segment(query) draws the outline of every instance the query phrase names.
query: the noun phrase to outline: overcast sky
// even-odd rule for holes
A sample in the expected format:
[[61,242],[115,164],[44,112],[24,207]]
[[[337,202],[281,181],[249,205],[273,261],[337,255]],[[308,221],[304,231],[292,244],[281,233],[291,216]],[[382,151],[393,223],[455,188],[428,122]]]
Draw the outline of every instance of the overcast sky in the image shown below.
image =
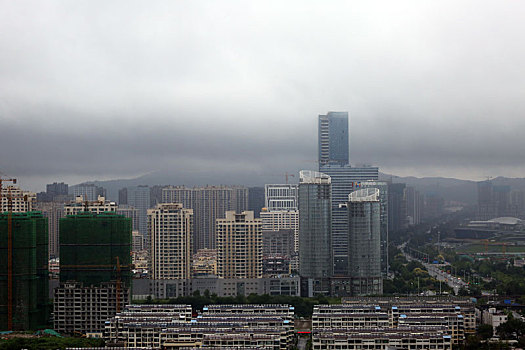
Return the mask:
[[350,162],[378,165],[381,171],[398,175],[441,176],[475,179],[500,175],[525,178],[525,1],[479,1],[193,1],[4,1],[0,2],[0,172],[20,178],[24,187],[39,191],[43,184],[54,181],[76,182],[97,179],[128,178],[155,171],[213,171],[217,169],[264,176],[317,167],[317,115],[332,111],[348,111],[350,116]]

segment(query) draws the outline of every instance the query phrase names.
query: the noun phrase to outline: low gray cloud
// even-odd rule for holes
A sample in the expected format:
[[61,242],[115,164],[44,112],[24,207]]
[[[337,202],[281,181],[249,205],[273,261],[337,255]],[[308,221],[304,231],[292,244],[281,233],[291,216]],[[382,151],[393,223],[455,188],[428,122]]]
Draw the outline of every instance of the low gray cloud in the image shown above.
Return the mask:
[[514,1],[421,2],[415,1],[333,1],[328,4],[315,2],[157,1],[152,4],[131,1],[0,1],[0,171],[25,179],[33,188],[51,180],[131,177],[155,171],[216,172],[265,177],[317,166],[317,115],[332,110],[350,111],[351,162],[378,165],[384,171],[404,175],[436,175],[477,179],[489,175],[521,176],[525,171],[524,142],[520,132],[525,126],[525,71],[522,67],[525,57],[523,12],[525,4]]

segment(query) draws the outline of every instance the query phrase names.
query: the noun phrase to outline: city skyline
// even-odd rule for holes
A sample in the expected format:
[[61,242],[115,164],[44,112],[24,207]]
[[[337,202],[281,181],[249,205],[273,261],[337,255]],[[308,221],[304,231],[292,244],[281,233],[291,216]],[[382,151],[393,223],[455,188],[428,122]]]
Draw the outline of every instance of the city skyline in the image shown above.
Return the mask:
[[[525,144],[518,131],[524,127],[522,93],[525,77],[519,66],[525,57],[523,47],[516,45],[525,26],[520,16],[525,5],[519,2],[455,2],[423,3],[415,1],[365,3],[336,1],[328,5],[296,3],[173,3],[161,1],[148,7],[116,1],[110,3],[2,2],[0,29],[5,34],[0,41],[4,53],[0,62],[0,122],[5,135],[0,144],[1,172],[17,177],[29,189],[59,180],[72,184],[97,179],[131,178],[156,171],[188,174],[219,172],[221,176],[243,185],[245,179],[311,168],[315,155],[316,122],[311,118],[327,111],[349,111],[351,128],[350,143],[352,165],[367,162],[395,175],[442,176],[479,180],[496,175],[519,177],[525,172],[521,150]],[[261,183],[276,182],[266,178]]]

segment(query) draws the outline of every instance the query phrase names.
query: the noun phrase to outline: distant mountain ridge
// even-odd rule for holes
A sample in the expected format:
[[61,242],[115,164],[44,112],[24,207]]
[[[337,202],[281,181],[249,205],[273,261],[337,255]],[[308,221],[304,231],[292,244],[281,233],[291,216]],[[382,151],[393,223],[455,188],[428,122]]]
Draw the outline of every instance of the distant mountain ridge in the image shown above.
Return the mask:
[[[120,179],[101,181],[89,181],[107,189],[108,199],[116,201],[118,197],[118,190],[125,187],[141,185],[184,185],[188,187],[210,185],[244,185],[250,187],[263,186],[267,183],[284,183],[284,178],[253,173],[233,174],[218,171],[212,174],[206,173],[188,173],[180,172],[174,173],[155,172],[131,179]],[[441,196],[447,201],[455,201],[473,205],[477,203],[477,181],[438,177],[424,177],[420,178],[411,176],[401,177],[390,174],[380,173],[379,178],[383,181],[391,181],[395,183],[404,183],[415,188],[423,194],[435,194]],[[490,180],[496,185],[506,185],[514,189],[525,190],[525,178],[515,178],[497,177]],[[293,178],[297,183],[297,178]]]

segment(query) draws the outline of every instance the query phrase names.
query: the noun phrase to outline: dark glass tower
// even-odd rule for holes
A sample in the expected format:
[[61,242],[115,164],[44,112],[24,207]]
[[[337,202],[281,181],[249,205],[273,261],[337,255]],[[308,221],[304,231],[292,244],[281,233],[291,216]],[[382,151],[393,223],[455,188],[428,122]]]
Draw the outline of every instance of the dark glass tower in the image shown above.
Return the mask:
[[333,268],[332,255],[331,232],[331,181],[330,177],[324,174],[313,171],[300,171],[299,196],[299,269],[301,277],[317,279],[331,277]]
[[328,112],[327,115],[319,115],[318,134],[318,144],[319,166],[331,163],[334,163],[344,165],[349,164],[348,112]]
[[350,260],[349,274],[351,278],[351,283],[352,295],[356,296],[367,295],[377,295],[382,294],[383,290],[382,283],[381,258],[381,213],[380,190],[376,188],[365,188],[351,193],[348,197],[347,207],[348,213],[348,229]]

